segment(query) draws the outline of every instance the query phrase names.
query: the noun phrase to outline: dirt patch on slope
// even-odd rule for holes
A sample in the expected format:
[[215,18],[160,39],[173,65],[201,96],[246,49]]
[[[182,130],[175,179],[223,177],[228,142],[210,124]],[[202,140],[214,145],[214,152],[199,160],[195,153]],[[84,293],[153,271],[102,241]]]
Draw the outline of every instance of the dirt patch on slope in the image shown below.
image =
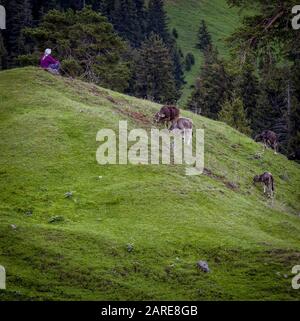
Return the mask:
[[118,113],[119,112],[124,115],[132,119],[137,122],[141,123],[145,125],[151,125],[152,123],[148,116],[140,112],[138,112],[132,111],[128,109],[125,109],[121,108],[123,109],[118,109]]
[[238,184],[230,181],[226,180],[226,177],[224,176],[213,173],[210,169],[206,168],[204,168],[203,174],[207,176],[212,178],[221,182],[228,188],[232,190],[237,191],[239,188]]

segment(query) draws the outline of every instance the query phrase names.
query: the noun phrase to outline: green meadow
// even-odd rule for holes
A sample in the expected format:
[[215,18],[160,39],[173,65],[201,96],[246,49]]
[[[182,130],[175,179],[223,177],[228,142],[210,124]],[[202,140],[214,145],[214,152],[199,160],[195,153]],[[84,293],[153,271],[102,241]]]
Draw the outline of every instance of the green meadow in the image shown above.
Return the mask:
[[197,36],[201,20],[204,19],[207,25],[209,31],[212,37],[213,43],[218,49],[221,56],[226,59],[230,59],[229,49],[226,45],[225,39],[230,36],[235,29],[240,25],[243,17],[248,11],[241,11],[236,8],[230,8],[225,0],[166,0],[165,6],[169,19],[169,26],[171,30],[175,27],[178,32],[179,36],[177,40],[179,46],[185,55],[190,52],[195,56],[195,64],[190,71],[185,72],[185,76],[186,84],[183,89],[183,93],[181,98],[179,104],[185,107],[190,96],[197,77],[199,74],[203,58],[201,51],[195,47],[197,42]]
[[[103,128],[118,130],[118,120],[127,120],[130,128],[143,128],[150,132],[153,114],[161,107],[157,104],[127,96],[77,80],[53,76],[41,70],[32,67],[0,71],[0,262],[7,270],[7,290],[0,290],[0,300],[298,300],[300,292],[292,289],[292,267],[300,262],[300,166],[281,155],[276,155],[271,151],[262,152],[262,146],[228,126],[187,112],[182,113],[193,119],[195,127],[205,129],[205,173],[198,176],[186,176],[184,165],[99,165],[96,160],[96,151],[100,144],[96,139],[97,131]],[[276,196],[274,202],[262,194],[262,186],[253,186],[252,177],[265,171],[271,171],[275,179]],[[207,260],[211,273],[204,273],[195,266],[198,260]],[[213,29],[215,38],[232,29]],[[186,38],[179,28],[180,39]],[[213,20],[207,20],[211,28]]]

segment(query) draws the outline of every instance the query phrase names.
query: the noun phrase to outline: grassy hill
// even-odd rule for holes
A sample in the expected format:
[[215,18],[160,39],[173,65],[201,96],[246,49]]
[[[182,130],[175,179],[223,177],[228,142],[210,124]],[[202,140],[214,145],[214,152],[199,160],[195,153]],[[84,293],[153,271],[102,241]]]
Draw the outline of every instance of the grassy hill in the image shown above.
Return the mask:
[[[0,300],[96,300],[111,299],[154,300],[190,300],[299,299],[299,293],[291,287],[291,268],[300,262],[300,170],[299,165],[269,151],[260,156],[262,146],[224,124],[184,112],[186,116],[192,117],[196,128],[205,128],[205,175],[187,177],[183,166],[133,165],[98,165],[95,154],[99,144],[96,140],[96,132],[102,128],[118,129],[118,120],[127,119],[131,127],[151,128],[151,117],[160,106],[76,80],[53,76],[36,68],[25,68],[0,72],[0,264],[7,269],[7,290],[0,290]],[[262,194],[262,187],[252,186],[252,176],[267,170],[273,173],[276,183],[276,198],[274,204]],[[207,260],[212,273],[202,273],[196,266],[197,260]],[[72,191],[74,197],[66,198],[64,193]]]
[[184,107],[192,91],[191,87],[194,83],[199,73],[203,58],[199,49],[195,48],[197,41],[197,35],[201,20],[203,19],[207,22],[208,30],[212,36],[213,42],[217,47],[221,56],[228,60],[229,56],[229,51],[225,44],[225,40],[240,24],[243,16],[248,12],[241,12],[236,8],[230,8],[227,4],[226,0],[166,0],[165,7],[168,14],[170,29],[175,28],[178,32],[179,36],[177,40],[180,47],[185,55],[190,52],[194,54],[195,58],[195,64],[190,71],[185,73],[187,83],[183,90],[183,94],[179,102]]

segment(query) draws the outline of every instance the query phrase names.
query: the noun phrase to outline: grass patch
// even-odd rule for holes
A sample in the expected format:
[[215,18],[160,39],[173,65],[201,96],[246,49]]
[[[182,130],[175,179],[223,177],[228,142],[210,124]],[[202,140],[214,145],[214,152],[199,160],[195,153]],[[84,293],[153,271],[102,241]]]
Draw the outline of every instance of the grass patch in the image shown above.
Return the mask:
[[[0,300],[220,300],[271,299],[298,300],[298,293],[291,288],[291,268],[299,263],[300,251],[300,176],[299,165],[267,150],[260,158],[252,157],[262,151],[262,146],[226,125],[186,112],[182,114],[192,118],[196,128],[205,128],[205,175],[186,177],[184,166],[98,165],[95,156],[97,148],[96,133],[101,128],[118,129],[118,120],[128,120],[131,128],[141,126],[150,131],[152,115],[160,106],[147,101],[130,97],[90,84],[51,75],[36,68],[23,68],[0,72],[0,263],[7,269],[7,290],[0,292]],[[274,205],[262,195],[262,188],[251,185],[253,176],[266,170],[271,171],[275,178],[276,197]],[[212,273],[202,273],[195,264],[200,260],[207,260]]]

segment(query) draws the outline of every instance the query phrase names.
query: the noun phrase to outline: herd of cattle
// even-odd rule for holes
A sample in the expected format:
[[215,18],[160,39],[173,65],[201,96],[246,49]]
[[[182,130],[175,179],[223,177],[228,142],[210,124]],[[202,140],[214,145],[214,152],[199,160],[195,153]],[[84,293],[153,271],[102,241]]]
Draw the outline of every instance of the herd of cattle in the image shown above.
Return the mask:
[[[168,127],[170,132],[179,131],[187,142],[187,144],[190,144],[192,137],[193,123],[191,119],[183,117],[180,117],[180,110],[176,106],[168,105],[164,105],[154,116],[154,122],[158,124],[163,124]],[[273,149],[276,155],[278,151],[278,139],[276,134],[272,131],[268,130],[264,130],[263,132],[255,137],[255,141],[262,142],[264,146],[264,150],[269,147]],[[274,195],[274,179],[271,173],[265,172],[260,175],[256,175],[253,179],[254,184],[259,182],[263,184],[264,193],[271,197],[275,196]]]

